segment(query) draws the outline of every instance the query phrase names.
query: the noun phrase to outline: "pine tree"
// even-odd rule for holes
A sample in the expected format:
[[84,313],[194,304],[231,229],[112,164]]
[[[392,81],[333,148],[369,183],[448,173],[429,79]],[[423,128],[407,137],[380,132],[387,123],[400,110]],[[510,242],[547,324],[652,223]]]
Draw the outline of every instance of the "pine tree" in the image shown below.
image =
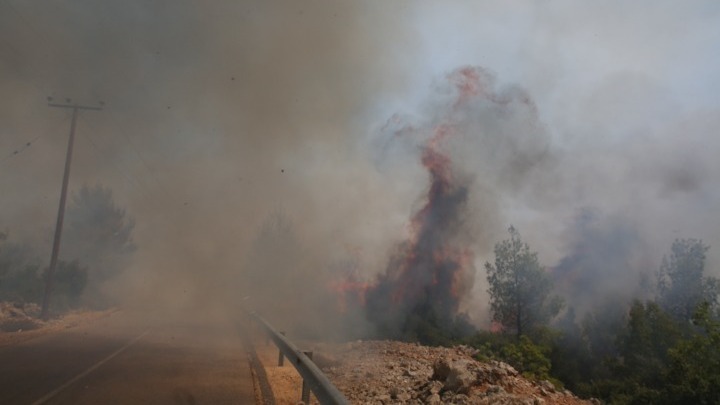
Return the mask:
[[512,331],[518,338],[523,335],[535,332],[539,328],[546,325],[550,320],[558,314],[563,305],[561,299],[557,296],[551,295],[553,286],[552,281],[539,263],[537,252],[531,252],[528,245],[522,241],[519,232],[513,227],[509,227],[510,238],[495,245],[495,264],[486,263],[487,279],[489,283],[489,290],[493,320],[501,325],[505,331]]
[[717,303],[720,290],[720,284],[717,279],[704,275],[706,253],[709,247],[700,240],[694,239],[676,239],[672,245],[670,257],[664,257],[658,276],[658,302],[663,309],[679,320],[690,321],[699,305],[705,302],[714,307]]

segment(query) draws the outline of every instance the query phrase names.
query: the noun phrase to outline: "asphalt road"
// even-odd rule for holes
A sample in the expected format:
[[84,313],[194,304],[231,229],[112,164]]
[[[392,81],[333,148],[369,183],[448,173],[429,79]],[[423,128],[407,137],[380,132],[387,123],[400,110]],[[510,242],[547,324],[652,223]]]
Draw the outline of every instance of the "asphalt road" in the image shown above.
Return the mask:
[[156,317],[152,320],[137,321],[135,317],[119,312],[90,324],[43,336],[14,345],[0,348],[0,404],[254,404],[253,385],[247,355],[242,346],[237,327],[198,322],[190,323]]

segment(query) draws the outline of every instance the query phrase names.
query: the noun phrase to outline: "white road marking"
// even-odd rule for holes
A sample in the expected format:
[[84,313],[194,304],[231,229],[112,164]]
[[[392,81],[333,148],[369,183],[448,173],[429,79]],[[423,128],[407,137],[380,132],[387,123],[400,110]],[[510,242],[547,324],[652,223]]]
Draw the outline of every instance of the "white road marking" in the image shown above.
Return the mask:
[[135,343],[143,337],[150,331],[148,329],[108,356],[92,366],[57,388],[31,404],[32,405],[40,405],[51,399],[62,391],[89,374],[107,362],[115,357]]

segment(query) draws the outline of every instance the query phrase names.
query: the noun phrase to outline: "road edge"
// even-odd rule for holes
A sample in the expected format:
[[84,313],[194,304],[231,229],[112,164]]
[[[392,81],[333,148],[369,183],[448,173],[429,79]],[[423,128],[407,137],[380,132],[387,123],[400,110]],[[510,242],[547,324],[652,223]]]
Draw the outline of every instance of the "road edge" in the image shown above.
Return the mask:
[[251,373],[253,379],[253,383],[257,405],[275,405],[275,398],[264,367],[258,356],[256,351],[247,333],[240,327],[240,334],[243,346],[248,356],[248,360]]

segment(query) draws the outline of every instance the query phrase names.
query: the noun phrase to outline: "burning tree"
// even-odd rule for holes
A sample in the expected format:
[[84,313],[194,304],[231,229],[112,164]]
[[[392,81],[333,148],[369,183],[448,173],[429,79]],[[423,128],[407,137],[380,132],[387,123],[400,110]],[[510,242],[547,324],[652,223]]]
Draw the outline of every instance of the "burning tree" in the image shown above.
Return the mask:
[[474,68],[465,68],[453,73],[450,78],[456,87],[457,97],[451,109],[432,130],[432,134],[422,147],[421,162],[430,175],[430,184],[423,207],[412,217],[410,238],[399,245],[384,274],[367,290],[366,303],[368,318],[375,323],[380,334],[389,337],[432,343],[440,343],[444,337],[462,333],[471,329],[464,316],[459,312],[461,300],[469,293],[474,275],[474,254],[467,242],[458,237],[463,227],[463,218],[467,205],[470,182],[468,176],[464,176],[453,166],[450,156],[443,148],[445,140],[454,135],[453,112],[471,97],[479,95],[483,86],[483,72]]
[[[476,229],[478,224],[493,222],[495,210],[480,190],[490,193],[497,187],[515,189],[521,186],[533,168],[545,158],[547,150],[543,127],[539,124],[536,107],[527,93],[515,85],[497,89],[493,75],[481,67],[464,67],[450,73],[447,77],[449,88],[441,87],[438,96],[439,103],[426,115],[426,122],[406,123],[397,114],[391,118],[384,130],[392,131],[390,141],[408,142],[419,147],[420,162],[429,175],[429,185],[423,197],[421,208],[411,217],[409,237],[397,246],[384,273],[366,287],[365,302],[367,318],[376,325],[380,336],[432,343],[442,343],[446,339],[471,331],[462,307],[469,297],[475,274],[473,247],[484,235],[482,229]],[[485,215],[476,218],[472,214]]]
[[377,324],[382,334],[398,338],[434,341],[432,328],[449,329],[456,326],[460,300],[472,285],[467,278],[472,275],[473,252],[469,249],[451,245],[450,241],[460,225],[460,214],[465,207],[467,199],[467,186],[453,183],[448,158],[433,147],[432,143],[424,149],[423,163],[430,173],[432,181],[424,207],[413,217],[411,225],[413,232],[411,239],[400,245],[386,272],[367,293],[367,305],[369,317]]

